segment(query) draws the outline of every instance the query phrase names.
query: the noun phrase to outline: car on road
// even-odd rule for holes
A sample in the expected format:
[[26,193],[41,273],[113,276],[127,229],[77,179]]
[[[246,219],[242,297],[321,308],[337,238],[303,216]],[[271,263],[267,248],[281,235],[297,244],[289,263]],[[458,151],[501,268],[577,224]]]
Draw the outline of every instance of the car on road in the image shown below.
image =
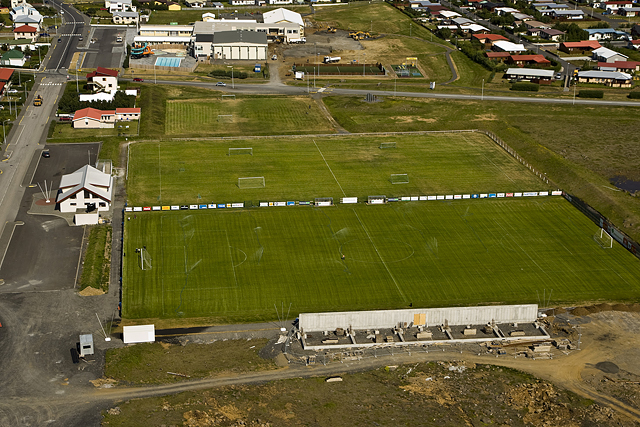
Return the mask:
[[83,41],[83,37],[81,35],[79,38],[79,41]]
[[61,43],[62,42],[62,38],[58,38],[58,41],[56,42]]
[[133,81],[136,82],[142,82],[145,80],[142,78],[133,78]]
[[43,150],[42,153],[42,157],[45,158],[50,158],[50,151],[48,150]]
[[555,75],[555,79],[559,80],[563,78],[562,75],[562,73],[558,73]]
[[227,84],[223,82],[218,82],[214,85],[217,86],[227,86]]

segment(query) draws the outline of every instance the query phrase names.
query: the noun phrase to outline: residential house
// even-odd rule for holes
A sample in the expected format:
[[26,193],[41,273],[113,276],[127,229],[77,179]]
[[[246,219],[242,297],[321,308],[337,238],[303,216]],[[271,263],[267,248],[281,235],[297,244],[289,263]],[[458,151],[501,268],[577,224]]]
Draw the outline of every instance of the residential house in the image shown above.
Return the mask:
[[206,6],[206,2],[201,0],[185,0],[185,3],[187,7],[194,8],[202,8]]
[[509,7],[496,7],[493,12],[500,16],[505,16],[510,15],[514,13],[519,13],[519,10]]
[[132,4],[132,0],[105,0],[105,6],[109,11],[110,13],[119,12],[126,12],[131,11],[135,12],[137,7]]
[[603,8],[610,13],[616,13],[619,8],[628,8],[633,7],[633,2],[631,1],[608,1],[604,3],[604,7]]
[[123,24],[127,25],[131,24],[135,24],[139,22],[139,12],[113,12],[112,17],[112,21],[116,24]]
[[10,12],[10,16],[11,20],[15,23],[17,19],[21,16],[29,16],[41,23],[43,18],[41,14],[34,8],[30,5],[26,3],[13,8]]
[[606,28],[602,29],[584,29],[589,35],[589,40],[629,40],[630,36],[628,33],[611,28]]
[[584,19],[584,12],[581,10],[555,10],[554,8],[552,15],[554,19],[569,20],[580,20]]
[[459,27],[459,28],[463,33],[480,34],[487,34],[491,31],[489,29],[481,25],[474,23],[470,24],[466,24]]
[[553,79],[554,75],[554,70],[546,70],[533,68],[509,68],[505,73],[504,78],[506,79],[520,81],[530,81],[538,83],[545,82],[549,82]]
[[100,211],[109,211],[112,202],[113,188],[114,181],[111,175],[104,173],[89,165],[86,165],[70,174],[63,175],[60,182],[59,192],[56,201],[59,206],[60,212],[69,213],[75,213],[77,209],[88,210],[94,208]]
[[628,48],[633,49],[639,50],[640,48],[640,40],[630,40],[628,46]]
[[224,7],[223,3],[219,2],[213,2],[211,5],[212,8],[219,9],[223,9]]
[[600,62],[612,63],[618,61],[626,61],[628,58],[628,56],[618,52],[612,50],[605,47],[601,47],[592,51],[592,55],[593,59]]
[[527,28],[528,29],[538,28],[543,29],[548,29],[552,27],[539,21],[530,20],[532,21],[525,21],[524,24]]
[[588,83],[603,84],[610,87],[616,87],[620,88],[627,87],[631,87],[633,81],[631,75],[626,73],[611,71],[605,71],[594,70],[590,71],[580,71],[578,74],[578,83]]
[[473,35],[472,36],[472,40],[475,39],[479,41],[484,44],[485,47],[487,48],[491,47],[494,42],[497,41],[502,40],[507,41],[509,40],[505,37],[501,35],[497,34],[475,34]]
[[540,29],[540,32],[539,37],[540,37],[546,40],[555,41],[560,41],[563,37],[565,34],[565,32],[559,30],[553,29]]
[[481,7],[488,10],[492,12],[497,8],[501,7],[505,7],[505,3],[501,2],[484,1],[486,2],[480,2],[480,7]]
[[207,22],[215,20],[215,14],[213,13],[207,12],[202,15],[202,20],[203,22]]
[[596,49],[602,47],[598,41],[584,40],[577,42],[566,42],[560,43],[559,50],[571,54],[591,52]]
[[527,50],[523,44],[516,44],[509,41],[500,40],[493,42],[493,51],[499,51],[508,52],[512,54],[516,54],[521,52],[525,52]]
[[489,52],[485,52],[485,55],[490,59],[495,61],[502,62],[506,61],[511,55],[507,52],[499,52],[487,51]]
[[425,0],[412,0],[408,3],[410,4],[410,8],[419,10],[427,8],[428,6],[437,4],[439,3],[432,3],[431,1]]
[[636,37],[640,37],[640,25],[638,24],[634,24],[631,28],[631,35]]
[[91,73],[87,74],[87,86],[91,88],[95,92],[104,92],[114,94],[118,89],[118,71],[101,67],[98,67],[97,70]]
[[11,86],[11,79],[14,72],[14,70],[9,68],[0,68],[0,96],[5,94],[6,90],[8,90]]
[[469,24],[473,24],[475,22],[466,18],[460,17],[458,17],[456,18],[451,19],[451,23],[457,25],[458,27]]
[[518,13],[520,12],[516,13],[512,13],[512,15],[516,21],[520,21],[523,22],[533,20],[534,18],[533,16],[523,13]]
[[448,10],[440,10],[440,12],[439,16],[444,19],[448,19],[452,21],[454,21],[454,19],[457,19],[466,20],[462,23],[472,23],[473,21],[466,18],[461,18],[460,14],[456,12]]
[[22,26],[14,28],[13,32],[15,40],[23,39],[27,39],[33,41],[38,38],[38,32],[37,28],[27,25],[22,25]]
[[626,17],[634,17],[639,15],[640,13],[640,7],[631,7],[627,8],[619,8],[617,12],[618,12],[619,15]]
[[633,74],[640,71],[640,62],[636,61],[616,61],[612,63],[598,62],[598,68],[602,71],[614,71],[626,73]]
[[26,62],[25,54],[19,50],[13,49],[9,50],[2,55],[0,61],[0,65],[5,66],[19,67],[23,67]]
[[534,54],[532,55],[512,55],[508,58],[506,62],[510,64],[514,64],[518,66],[522,67],[526,65],[531,65],[548,66],[552,63],[542,55],[538,54]]

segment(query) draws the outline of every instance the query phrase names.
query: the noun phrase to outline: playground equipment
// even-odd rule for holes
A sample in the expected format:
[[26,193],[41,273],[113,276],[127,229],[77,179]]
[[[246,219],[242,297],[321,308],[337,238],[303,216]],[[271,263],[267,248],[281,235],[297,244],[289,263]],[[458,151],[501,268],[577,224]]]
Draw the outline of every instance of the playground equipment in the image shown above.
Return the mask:
[[406,60],[406,62],[401,65],[403,65],[413,67],[417,67],[417,61],[418,61],[417,57],[407,57]]
[[145,45],[140,44],[134,45],[131,50],[131,55],[134,57],[138,57],[147,56],[155,53],[150,49],[150,46],[146,43],[143,44]]

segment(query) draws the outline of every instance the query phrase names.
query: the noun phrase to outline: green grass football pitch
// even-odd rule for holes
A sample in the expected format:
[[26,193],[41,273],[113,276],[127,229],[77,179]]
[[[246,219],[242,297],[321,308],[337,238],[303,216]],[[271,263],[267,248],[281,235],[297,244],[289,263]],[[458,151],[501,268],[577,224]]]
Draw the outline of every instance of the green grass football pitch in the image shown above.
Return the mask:
[[[148,212],[126,215],[132,219],[125,221],[123,314],[130,318],[211,316],[234,321],[250,321],[276,318],[274,304],[292,307],[292,313],[322,311],[354,310],[446,306],[500,303],[538,303],[552,291],[552,303],[569,303],[600,300],[632,300],[640,297],[640,262],[618,244],[607,250],[593,240],[598,228],[560,196],[532,199],[488,199],[418,202],[402,202],[379,206],[347,205],[326,208],[292,207],[205,211]],[[142,270],[135,248],[147,247],[152,269]]]
[[[461,193],[537,191],[551,189],[487,137],[479,133],[447,133],[422,135],[357,136],[269,138],[149,143],[138,143],[130,146],[130,163],[127,191],[129,205],[159,205],[221,202],[311,200],[317,197],[360,197],[366,199],[369,195],[408,196]],[[238,179],[242,177],[265,177],[265,188],[239,189]],[[253,155],[229,155],[229,148],[248,148],[253,148]],[[392,184],[391,174],[406,174],[409,180],[408,184]],[[396,148],[379,149],[382,142],[396,142]]]

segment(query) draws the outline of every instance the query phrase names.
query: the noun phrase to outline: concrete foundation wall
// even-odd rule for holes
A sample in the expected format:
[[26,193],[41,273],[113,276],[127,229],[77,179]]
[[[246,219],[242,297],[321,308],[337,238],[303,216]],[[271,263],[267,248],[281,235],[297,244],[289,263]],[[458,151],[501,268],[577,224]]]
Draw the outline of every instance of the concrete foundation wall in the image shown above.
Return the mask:
[[493,320],[498,323],[516,323],[533,322],[538,316],[538,306],[534,304],[523,305],[486,306],[474,307],[455,307],[424,309],[387,310],[350,312],[305,313],[299,314],[299,326],[304,332],[325,331],[332,331],[337,328],[372,329],[394,327],[400,322],[409,324],[414,321],[414,314],[426,314],[426,324],[430,326],[444,324],[446,319],[449,325],[485,324]]

